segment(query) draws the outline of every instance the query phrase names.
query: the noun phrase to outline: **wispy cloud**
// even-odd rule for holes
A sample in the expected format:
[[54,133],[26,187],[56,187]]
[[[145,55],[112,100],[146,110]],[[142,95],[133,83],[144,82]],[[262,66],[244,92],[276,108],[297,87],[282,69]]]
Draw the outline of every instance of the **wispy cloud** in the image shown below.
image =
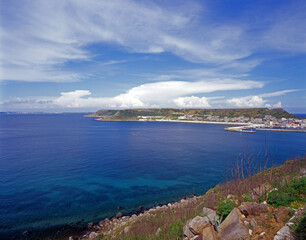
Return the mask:
[[260,46],[266,48],[274,49],[285,52],[296,53],[306,53],[306,17],[305,13],[306,9],[306,5],[304,1],[288,1],[280,7],[275,9],[270,19],[265,19],[264,25],[265,25]]
[[285,95],[285,94],[299,91],[301,91],[304,89],[293,89],[289,90],[285,90],[279,91],[268,93],[260,94],[261,97],[273,97]]
[[238,25],[224,24],[201,23],[199,19],[200,15],[205,13],[200,5],[194,2],[190,2],[178,5],[174,8],[146,2],[140,2],[129,0],[97,1],[92,0],[84,1],[54,1],[44,2],[43,1],[19,1],[16,9],[12,4],[1,10],[4,16],[0,30],[1,45],[6,47],[1,49],[1,80],[42,81],[79,81],[83,75],[63,70],[63,64],[72,61],[89,61],[95,54],[86,47],[96,43],[104,43],[122,46],[124,52],[153,53],[170,52],[186,60],[199,63],[227,64],[227,67],[238,65],[245,68],[251,68],[258,64],[258,61],[239,61],[253,53],[245,40],[243,28]]

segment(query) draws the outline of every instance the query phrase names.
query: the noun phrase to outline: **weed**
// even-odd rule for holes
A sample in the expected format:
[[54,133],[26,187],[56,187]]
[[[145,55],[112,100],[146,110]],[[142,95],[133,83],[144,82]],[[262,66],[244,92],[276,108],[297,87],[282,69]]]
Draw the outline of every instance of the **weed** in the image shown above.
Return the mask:
[[223,215],[220,216],[222,217],[216,216],[214,219],[214,221],[211,220],[207,214],[207,219],[208,217],[209,221],[214,228],[216,232],[217,230],[218,232],[218,229],[221,224],[223,219]]

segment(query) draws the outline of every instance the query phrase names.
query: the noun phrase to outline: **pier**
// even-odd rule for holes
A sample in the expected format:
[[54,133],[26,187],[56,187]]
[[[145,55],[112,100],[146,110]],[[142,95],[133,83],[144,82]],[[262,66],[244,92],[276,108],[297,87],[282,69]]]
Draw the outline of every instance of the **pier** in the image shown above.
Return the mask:
[[247,125],[249,126],[239,126],[224,128],[225,131],[239,132],[248,133],[255,133],[255,131],[250,129],[254,129],[255,127],[251,125]]
[[[254,133],[258,130],[259,131],[271,131],[288,132],[295,132],[306,133],[306,129],[286,129],[268,128],[263,128],[263,126],[259,124],[250,124],[252,125],[244,126],[239,126],[224,128],[225,131],[239,132],[248,133]],[[255,130],[252,130],[253,129]]]

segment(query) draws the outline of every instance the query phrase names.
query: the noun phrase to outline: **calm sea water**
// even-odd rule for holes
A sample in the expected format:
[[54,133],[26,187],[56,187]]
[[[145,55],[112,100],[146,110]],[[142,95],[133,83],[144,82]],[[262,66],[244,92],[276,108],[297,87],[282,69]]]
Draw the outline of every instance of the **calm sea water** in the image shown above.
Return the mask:
[[10,231],[22,231],[31,227],[46,228],[84,219],[84,223],[117,214],[117,206],[123,206],[125,213],[135,210],[141,205],[147,207],[176,200],[192,194],[202,194],[224,179],[228,164],[244,152],[247,147],[250,153],[265,152],[265,145],[274,164],[280,164],[289,159],[306,154],[306,133],[292,133],[259,131],[253,134],[228,132],[223,130],[225,126],[200,124],[149,122],[98,122],[78,114],[10,114],[0,116],[0,235]]

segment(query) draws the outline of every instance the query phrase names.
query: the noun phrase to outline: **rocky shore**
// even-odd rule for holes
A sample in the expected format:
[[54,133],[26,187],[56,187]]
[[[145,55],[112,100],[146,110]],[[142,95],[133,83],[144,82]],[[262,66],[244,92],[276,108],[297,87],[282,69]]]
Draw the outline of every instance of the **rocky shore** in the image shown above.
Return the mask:
[[203,200],[203,197],[193,196],[195,197],[181,199],[181,200],[173,203],[169,203],[161,206],[157,206],[144,211],[142,207],[139,207],[138,214],[134,214],[130,216],[125,216],[119,211],[116,216],[112,218],[108,218],[101,220],[97,225],[92,222],[88,223],[88,231],[83,235],[78,237],[72,236],[69,237],[69,240],[89,240],[98,239],[99,236],[109,235],[114,237],[118,234],[124,233],[128,233],[132,224],[136,222],[140,222],[144,219],[149,217],[153,217],[160,213],[163,213],[168,211],[177,209],[192,205],[195,205],[199,203]]

